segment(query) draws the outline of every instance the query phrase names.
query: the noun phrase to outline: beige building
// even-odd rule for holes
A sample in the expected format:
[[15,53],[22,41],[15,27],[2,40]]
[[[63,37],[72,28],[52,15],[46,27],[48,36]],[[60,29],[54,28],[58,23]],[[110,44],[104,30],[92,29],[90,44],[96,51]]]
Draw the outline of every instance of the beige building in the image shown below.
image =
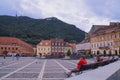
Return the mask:
[[98,52],[104,54],[118,54],[119,53],[120,45],[120,23],[118,22],[110,22],[110,24],[108,25],[93,25],[93,26],[90,31],[89,34],[90,35],[91,49],[92,53],[95,54]]
[[42,55],[50,54],[51,52],[51,41],[49,40],[44,40],[40,41],[40,42],[37,46],[37,55],[43,54]]

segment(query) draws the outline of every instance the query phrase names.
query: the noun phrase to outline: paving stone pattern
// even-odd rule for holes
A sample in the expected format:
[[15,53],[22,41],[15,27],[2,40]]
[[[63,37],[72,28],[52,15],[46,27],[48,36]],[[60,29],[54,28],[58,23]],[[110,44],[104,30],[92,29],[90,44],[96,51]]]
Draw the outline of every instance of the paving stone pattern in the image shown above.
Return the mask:
[[[65,73],[66,70],[68,70],[72,69],[76,67],[76,64],[78,60],[70,60],[54,59],[38,59],[31,57],[21,57],[19,61],[18,62],[15,58],[14,62],[11,57],[8,57],[4,60],[3,57],[0,57],[0,80],[63,80],[67,78],[66,74]],[[60,66],[60,65],[64,66],[64,68]],[[46,60],[46,64],[45,62]],[[4,62],[4,65],[3,63]]]

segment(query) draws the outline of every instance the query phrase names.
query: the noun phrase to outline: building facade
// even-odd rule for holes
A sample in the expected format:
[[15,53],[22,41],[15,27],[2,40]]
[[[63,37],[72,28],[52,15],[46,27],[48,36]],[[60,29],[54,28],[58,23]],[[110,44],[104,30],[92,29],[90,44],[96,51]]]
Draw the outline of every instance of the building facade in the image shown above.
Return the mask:
[[71,52],[72,54],[77,53],[76,46],[76,44],[74,43],[68,43],[71,48]]
[[78,53],[80,54],[85,52],[88,53],[92,50],[91,49],[90,38],[88,37],[89,38],[85,38],[83,41],[76,45],[77,54]]
[[49,40],[44,40],[40,41],[40,42],[37,46],[37,55],[41,55],[39,54],[46,55],[51,54],[51,41]]
[[7,37],[0,37],[0,55],[1,55],[5,52],[6,52],[11,55],[13,53],[18,53],[26,55],[33,55],[34,51],[33,52],[33,47],[27,43],[17,38]]
[[66,43],[64,47],[64,51],[65,55],[68,51],[69,49],[72,54],[72,46],[69,45],[69,43]]
[[60,39],[54,38],[56,39],[47,40],[43,40],[39,42],[41,43],[37,44],[37,55],[41,55],[39,54],[46,55],[59,56],[64,56],[67,51],[70,50],[71,52],[72,53],[76,51],[76,44],[71,44],[66,42],[62,39]]
[[53,55],[57,55],[55,56],[60,55],[64,55],[64,51],[65,43],[63,39],[59,39],[55,38],[57,39],[51,39],[51,54]]
[[101,53],[102,54],[119,54],[120,46],[120,23],[118,22],[110,22],[110,24],[108,25],[94,25],[91,29],[89,33],[90,37],[91,46],[91,50],[93,54]]

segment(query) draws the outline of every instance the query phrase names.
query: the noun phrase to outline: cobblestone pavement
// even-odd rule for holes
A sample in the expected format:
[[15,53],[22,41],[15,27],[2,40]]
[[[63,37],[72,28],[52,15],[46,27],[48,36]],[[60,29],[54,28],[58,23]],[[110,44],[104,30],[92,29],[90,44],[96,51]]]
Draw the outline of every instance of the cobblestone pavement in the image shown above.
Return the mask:
[[[68,77],[65,74],[66,71],[70,71],[70,69],[72,69],[76,67],[76,64],[78,60],[70,60],[54,59],[36,59],[32,57],[21,57],[18,61],[16,60],[11,60],[13,59],[9,57],[4,60],[1,56],[0,58],[0,80],[63,80]],[[93,60],[87,60],[90,62]]]

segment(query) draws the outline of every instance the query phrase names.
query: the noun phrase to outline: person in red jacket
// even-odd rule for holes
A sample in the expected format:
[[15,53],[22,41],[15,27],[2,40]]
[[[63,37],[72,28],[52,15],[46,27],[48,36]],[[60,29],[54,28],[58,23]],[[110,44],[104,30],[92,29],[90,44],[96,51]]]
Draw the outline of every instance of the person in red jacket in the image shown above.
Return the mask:
[[78,62],[77,64],[77,68],[74,69],[67,73],[68,77],[69,77],[72,73],[79,72],[80,69],[82,65],[87,64],[87,59],[86,61],[85,57],[82,57]]

